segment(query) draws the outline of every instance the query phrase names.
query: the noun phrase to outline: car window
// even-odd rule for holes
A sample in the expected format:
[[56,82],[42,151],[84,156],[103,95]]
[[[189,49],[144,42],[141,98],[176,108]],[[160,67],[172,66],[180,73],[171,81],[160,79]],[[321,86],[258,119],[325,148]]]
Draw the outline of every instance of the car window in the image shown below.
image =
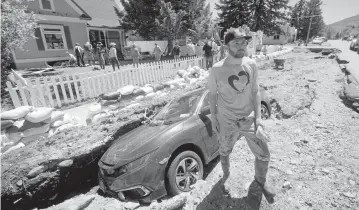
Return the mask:
[[180,118],[190,116],[195,110],[197,106],[198,102],[199,99],[202,94],[201,92],[194,94],[185,96],[178,99],[176,99],[172,101],[162,110],[158,114],[155,119],[162,120],[168,120],[168,119],[180,117]]

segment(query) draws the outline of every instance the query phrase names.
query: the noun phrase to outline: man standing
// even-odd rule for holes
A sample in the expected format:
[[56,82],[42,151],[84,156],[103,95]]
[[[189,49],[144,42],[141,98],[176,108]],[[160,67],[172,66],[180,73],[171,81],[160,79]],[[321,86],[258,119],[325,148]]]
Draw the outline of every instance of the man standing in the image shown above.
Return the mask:
[[103,47],[102,43],[100,42],[97,43],[96,51],[98,58],[101,69],[105,69],[105,62],[104,58],[105,50]]
[[113,41],[111,44],[110,42],[110,47],[111,47],[109,52],[109,56],[111,64],[113,68],[113,71],[115,71],[115,65],[117,65],[118,69],[120,69],[120,65],[119,61],[117,57],[117,51],[115,47],[116,45]]
[[179,59],[180,57],[180,48],[177,41],[176,43],[175,41],[175,46],[173,48],[171,53],[169,53],[174,55],[174,59]]
[[155,43],[155,47],[153,53],[155,57],[155,61],[160,61],[162,53],[163,53],[161,49],[157,44],[158,43]]
[[76,43],[74,50],[74,53],[76,57],[77,61],[77,65],[80,66],[84,66],[83,54],[84,50],[81,47],[79,43]]
[[[230,28],[226,33],[224,39],[225,44],[228,51],[228,57],[215,64],[211,70],[208,79],[208,85],[210,92],[209,96],[210,104],[212,128],[218,137],[220,158],[223,172],[222,185],[222,189],[226,192],[225,185],[224,185],[230,174],[230,169],[229,156],[236,142],[241,136],[245,136],[248,145],[250,149],[255,156],[255,176],[251,186],[255,185],[259,186],[265,196],[269,203],[273,203],[275,194],[273,190],[266,184],[266,176],[270,157],[270,153],[266,142],[258,138],[263,128],[261,117],[261,103],[258,80],[258,73],[255,61],[245,56],[247,52],[248,39],[252,37],[241,28],[235,29]],[[254,135],[249,132],[254,124]],[[254,112],[254,117],[249,116]],[[250,192],[247,197],[250,197]]]
[[94,61],[93,50],[92,45],[88,42],[84,45],[85,55],[87,60],[90,66],[91,66],[93,61]]
[[139,63],[140,53],[138,49],[134,43],[133,46],[133,47],[131,51],[131,55],[133,60],[133,64],[134,68],[136,64],[138,68]]
[[205,57],[206,67],[207,70],[212,67],[213,63],[212,49],[211,45],[207,42],[209,41],[207,41],[204,46],[203,49]]

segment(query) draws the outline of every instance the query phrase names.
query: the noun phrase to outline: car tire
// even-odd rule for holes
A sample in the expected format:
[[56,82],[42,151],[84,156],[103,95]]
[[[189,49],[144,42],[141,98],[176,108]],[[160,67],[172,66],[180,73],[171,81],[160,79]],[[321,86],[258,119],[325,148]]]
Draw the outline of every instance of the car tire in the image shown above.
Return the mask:
[[[204,167],[201,159],[195,152],[191,151],[183,151],[176,156],[170,164],[167,173],[168,185],[167,187],[170,195],[177,195],[183,192],[187,192],[191,190],[191,185],[192,185],[199,180],[203,179],[203,175]],[[193,162],[194,160],[197,164],[197,166],[191,170],[192,172],[187,171]],[[184,174],[184,169],[185,169],[188,173]],[[190,183],[187,182],[190,181]]]
[[268,108],[265,104],[261,103],[261,117],[263,120],[271,118],[270,117],[270,113]]

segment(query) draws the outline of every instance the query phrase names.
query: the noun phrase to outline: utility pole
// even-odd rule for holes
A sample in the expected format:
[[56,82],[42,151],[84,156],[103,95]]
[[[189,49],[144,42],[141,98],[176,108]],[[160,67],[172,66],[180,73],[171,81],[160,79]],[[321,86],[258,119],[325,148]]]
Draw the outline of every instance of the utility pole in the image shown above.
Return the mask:
[[309,38],[311,28],[313,16],[311,16],[310,19],[309,29],[308,30],[306,42],[306,46],[307,46]]

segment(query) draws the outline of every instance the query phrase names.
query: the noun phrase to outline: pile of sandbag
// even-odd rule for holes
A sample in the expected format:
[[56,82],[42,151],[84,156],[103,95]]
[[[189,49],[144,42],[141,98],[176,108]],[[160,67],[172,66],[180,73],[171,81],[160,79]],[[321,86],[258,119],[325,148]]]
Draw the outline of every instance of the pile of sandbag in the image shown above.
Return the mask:
[[41,139],[41,137],[47,137],[60,132],[68,128],[70,124],[74,126],[76,125],[78,121],[61,111],[54,111],[54,108],[42,107],[37,108],[30,106],[23,106],[1,113],[1,129],[2,133],[1,146],[1,153],[4,154],[9,152],[15,149],[22,147],[31,142]]
[[[134,108],[140,105],[141,100],[149,100],[155,97],[167,95],[166,91],[162,92],[165,88],[169,88],[172,86],[168,84],[156,84],[150,85],[148,84],[142,87],[137,87],[130,85],[123,87],[112,93],[100,95],[98,101],[89,107],[86,121],[88,125],[93,122],[97,122],[110,116],[116,113],[120,110]],[[177,81],[175,85],[179,84]]]
[[201,68],[197,66],[190,66],[186,69],[188,70],[178,70],[177,75],[181,78],[183,78],[185,83],[194,84],[199,81],[208,76],[208,72]]

